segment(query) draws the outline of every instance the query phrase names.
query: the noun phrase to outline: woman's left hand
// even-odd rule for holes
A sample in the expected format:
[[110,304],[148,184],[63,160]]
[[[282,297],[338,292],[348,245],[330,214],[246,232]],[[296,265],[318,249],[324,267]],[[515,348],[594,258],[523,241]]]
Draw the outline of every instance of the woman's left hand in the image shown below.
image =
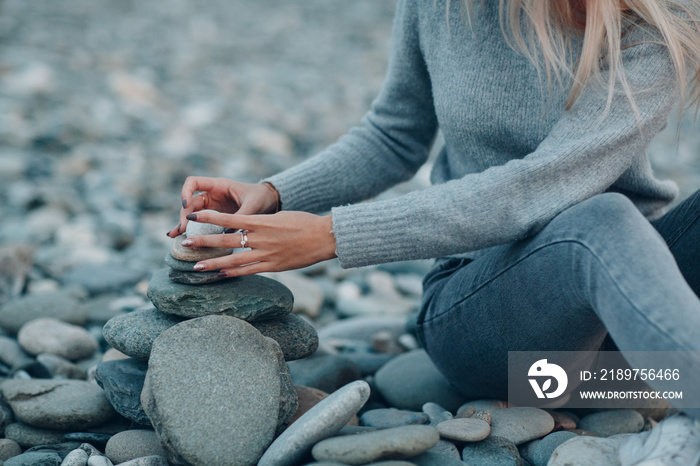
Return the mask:
[[[245,246],[251,250],[198,262],[194,269],[198,271],[204,271],[221,269],[220,274],[230,277],[248,275],[263,272],[275,272],[302,268],[318,262],[336,257],[335,250],[335,238],[332,232],[332,216],[320,216],[304,212],[292,211],[283,211],[275,214],[255,215],[227,214],[215,212],[199,212],[187,215],[188,220],[219,225],[229,229],[246,230],[247,242]],[[240,248],[243,235],[239,232],[216,235],[194,236],[182,242],[183,246],[192,247]]]

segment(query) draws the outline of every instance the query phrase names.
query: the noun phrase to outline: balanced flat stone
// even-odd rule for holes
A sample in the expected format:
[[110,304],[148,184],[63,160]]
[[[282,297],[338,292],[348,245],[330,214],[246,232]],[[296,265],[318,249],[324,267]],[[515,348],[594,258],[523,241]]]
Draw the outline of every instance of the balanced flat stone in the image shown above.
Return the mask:
[[229,315],[248,321],[263,320],[283,317],[291,312],[293,305],[293,296],[288,289],[276,281],[256,275],[232,278],[219,282],[210,284],[205,287],[175,283],[168,278],[168,268],[156,271],[149,284],[147,294],[157,309],[163,312],[189,318],[215,314]]
[[318,403],[287,428],[270,446],[258,462],[258,466],[291,466],[296,464],[310,451],[314,444],[337,433],[359,410],[366,402],[369,397],[370,391],[369,385],[363,381],[355,381],[339,389]]
[[165,257],[165,264],[174,270],[185,272],[194,272],[194,267],[197,263],[197,261],[183,261],[176,259],[169,253]]
[[406,459],[427,451],[439,442],[439,433],[434,427],[422,425],[410,425],[381,430],[364,434],[336,437],[324,440],[316,444],[312,450],[312,454],[315,459],[321,461],[333,461],[353,465],[360,465],[383,459]]
[[480,419],[464,418],[458,418],[444,421],[436,426],[441,436],[446,439],[464,442],[476,442],[485,439],[489,434],[491,430],[490,425],[486,422]]
[[161,333],[184,320],[184,318],[174,315],[161,312],[154,308],[147,308],[138,310],[112,318],[103,326],[103,334],[105,339],[112,347],[133,358],[147,361],[154,341]]
[[176,259],[183,261],[200,261],[219,257],[229,255],[233,252],[233,248],[220,248],[198,247],[185,247],[181,244],[187,237],[183,234],[173,239],[173,241],[170,254]]
[[281,366],[282,355],[276,342],[263,336],[253,327],[242,320],[227,316],[207,316],[183,322],[163,332],[154,342],[141,400],[171,463],[199,466],[219,464],[242,465],[255,465],[274,437],[278,425],[282,388],[281,377],[287,366]]
[[0,384],[0,389],[5,399],[10,405],[17,419],[32,426],[43,428],[62,430],[78,430],[101,425],[112,419],[116,414],[101,388],[90,382],[74,380],[44,379],[11,379]]
[[496,409],[491,412],[491,436],[495,436],[504,438],[518,445],[530,440],[543,437],[552,431],[554,427],[554,420],[547,412],[541,409],[529,407],[515,407],[513,408]]
[[454,411],[465,401],[463,396],[452,387],[438,370],[424,350],[414,350],[395,357],[380,369],[375,376],[376,385],[380,392],[391,406],[401,409],[420,411],[424,404],[431,401],[443,406],[448,410]]
[[105,395],[115,410],[124,417],[139,425],[150,426],[151,423],[141,404],[141,396],[148,367],[147,363],[134,359],[122,359],[105,362],[98,364],[95,373],[95,378],[98,384],[104,389]]
[[218,271],[186,272],[170,269],[168,275],[171,280],[178,283],[192,285],[203,285],[220,281],[228,279],[227,278],[220,276]]
[[[203,235],[211,235],[220,234],[224,232],[225,228],[221,226],[213,224],[201,222],[194,221],[190,220],[187,224],[185,234],[185,236],[189,238],[194,236]],[[217,211],[211,210],[206,209],[199,212],[215,212]]]
[[[116,349],[129,356],[137,359],[147,361],[150,355],[153,342],[163,332],[169,328],[185,320],[185,318],[161,312],[154,308],[148,308],[135,311],[110,319],[103,328],[103,333],[107,342]],[[253,326],[265,336],[277,341],[283,353],[285,360],[290,361],[307,357],[314,353],[318,346],[318,337],[313,326],[294,314],[288,314],[278,319],[250,322]]]

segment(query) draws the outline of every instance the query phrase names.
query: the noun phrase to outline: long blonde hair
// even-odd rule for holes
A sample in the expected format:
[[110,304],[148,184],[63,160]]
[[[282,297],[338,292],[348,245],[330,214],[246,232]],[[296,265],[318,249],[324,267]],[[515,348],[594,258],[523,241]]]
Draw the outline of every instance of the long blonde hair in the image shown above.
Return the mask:
[[[698,20],[700,7],[697,0],[619,0],[500,0],[501,26],[512,47],[526,55],[541,70],[537,49],[543,58],[544,72],[551,89],[553,79],[561,83],[564,75],[573,77],[573,83],[565,107],[570,108],[586,86],[595,81],[604,81],[600,68],[600,60],[604,55],[610,72],[606,83],[608,91],[607,107],[611,103],[617,84],[621,86],[636,111],[632,92],[625,76],[622,60],[622,31],[633,22],[642,22],[655,28],[663,39],[663,44],[667,47],[676,71],[681,100],[691,106],[700,107],[700,33]],[[583,34],[583,42],[576,64],[572,60],[572,39],[578,34]],[[462,0],[470,22],[472,4],[476,0]],[[521,17],[526,19],[524,29],[521,25]]]

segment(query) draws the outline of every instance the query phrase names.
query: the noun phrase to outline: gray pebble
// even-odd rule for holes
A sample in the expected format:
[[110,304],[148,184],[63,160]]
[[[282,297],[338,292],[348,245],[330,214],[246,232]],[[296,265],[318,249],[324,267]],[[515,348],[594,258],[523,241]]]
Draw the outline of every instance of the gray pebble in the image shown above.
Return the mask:
[[40,452],[28,452],[11,458],[4,462],[4,466],[60,466],[62,460],[58,453],[46,451]]
[[377,429],[373,427],[365,426],[347,426],[347,425],[342,428],[336,433],[337,436],[344,435],[355,435],[367,433],[376,431]]
[[88,466],[114,466],[112,462],[107,457],[99,455],[93,455],[89,457],[88,462]]
[[98,341],[82,327],[66,323],[54,318],[39,318],[25,324],[18,333],[18,341],[24,350],[33,355],[44,353],[56,354],[70,360],[76,360],[86,358],[92,355],[98,347]]
[[132,460],[136,458],[150,456],[167,456],[161,445],[157,435],[154,430],[128,430],[114,435],[107,443],[105,449],[105,455],[117,464]]
[[401,459],[415,456],[428,450],[439,441],[439,434],[434,427],[422,425],[412,425],[380,430],[358,436],[350,436],[336,437],[324,440],[315,445],[312,450],[312,455],[316,460],[337,461],[353,465],[358,465],[382,459]]
[[378,389],[390,405],[400,409],[420,410],[424,404],[431,401],[443,406],[448,410],[455,409],[464,402],[464,397],[455,390],[438,370],[424,350],[414,350],[400,355],[391,360],[376,373],[375,380]]
[[347,384],[356,380],[361,380],[361,375],[359,369],[348,359],[341,355],[318,355],[313,357],[289,362],[289,370],[295,385],[299,385],[316,388],[325,392],[330,393]]
[[491,426],[492,418],[490,411],[486,410],[480,410],[482,411],[478,411],[471,416],[471,418],[478,419],[482,420],[486,422]]
[[545,411],[537,408],[525,407],[497,409],[492,411],[491,436],[501,437],[509,440],[517,445],[533,439],[542,437],[551,432],[554,426],[554,419]]
[[466,463],[473,466],[523,466],[523,461],[515,444],[504,438],[493,435],[482,441],[466,444],[462,452],[462,459]]
[[589,466],[612,465],[619,464],[618,454],[619,442],[617,439],[582,436],[565,441],[554,450],[549,460],[548,466],[569,466],[574,464],[577,466]]
[[421,412],[410,411],[404,410],[400,410],[393,408],[388,408],[384,409],[375,409],[367,411],[360,416],[360,421],[362,425],[383,429],[408,425],[426,424],[429,419],[428,414]]
[[459,450],[456,445],[452,442],[445,440],[441,439],[436,445],[431,448],[428,452],[430,452],[452,457],[457,459],[461,459],[461,455]]
[[436,427],[442,437],[451,440],[466,442],[476,442],[485,439],[489,434],[491,430],[489,424],[479,419],[463,418],[444,421],[436,426]]
[[84,381],[51,379],[53,380],[31,379],[29,380],[9,380],[0,384],[0,390],[14,412],[16,417],[27,424],[42,428],[63,430],[82,429],[103,424],[112,419],[116,414],[107,400],[103,390],[95,384]]
[[96,367],[95,376],[96,381],[103,389],[107,398],[116,411],[126,418],[140,425],[150,426],[151,422],[143,409],[140,399],[148,366],[146,362],[133,359],[123,359],[101,363]]
[[5,461],[10,458],[18,455],[22,453],[22,450],[18,443],[10,439],[2,438],[0,441],[0,461]]
[[145,457],[136,458],[134,459],[120,464],[117,466],[170,466],[170,464],[165,457],[161,456],[147,456]]
[[435,452],[432,449],[414,457],[410,458],[410,461],[417,466],[463,466],[466,464],[460,460],[461,457],[458,451],[457,457],[449,456],[441,453]]
[[87,317],[87,309],[79,303],[72,293],[64,291],[28,295],[6,303],[0,309],[0,326],[12,333],[17,333],[24,324],[35,319],[45,317],[53,317],[65,322],[77,325],[84,325]]
[[60,466],[86,466],[88,461],[88,454],[84,450],[80,449],[75,449],[68,454],[63,460]]
[[307,454],[314,444],[337,433],[355,415],[368,399],[370,390],[369,385],[363,381],[357,381],[349,384],[332,393],[313,407],[285,430],[270,446],[260,459],[257,466],[292,466]]
[[7,426],[5,430],[5,437],[13,440],[19,444],[23,448],[28,448],[41,445],[61,443],[64,439],[65,431],[58,431],[30,426],[22,423],[16,422]]
[[115,317],[106,323],[103,328],[103,333],[106,340],[112,347],[129,356],[137,359],[147,361],[154,341],[161,333],[184,320],[184,318],[170,314],[163,313],[154,308],[146,308]]
[[9,336],[0,335],[0,361],[11,367],[17,367],[33,363],[33,358],[23,350],[17,341],[13,338],[7,337]]
[[636,433],[641,432],[644,426],[644,418],[638,411],[629,409],[620,409],[616,410],[604,411],[587,415],[580,419],[578,424],[578,428],[592,432],[601,437],[607,437],[618,434],[627,433]]
[[126,288],[133,286],[143,278],[146,274],[143,270],[117,264],[99,265],[88,264],[79,266],[73,269],[63,276],[63,280],[65,284],[72,285],[78,285],[92,295],[110,292],[119,292]]
[[70,379],[85,380],[87,374],[84,369],[65,358],[56,354],[42,353],[37,356],[36,360],[49,370],[53,378],[65,378]]
[[532,458],[535,466],[546,466],[552,454],[558,446],[570,439],[578,437],[576,434],[570,432],[560,431],[551,433],[546,436],[539,441],[534,448]]
[[448,411],[441,406],[437,404],[432,402],[427,402],[422,407],[422,411],[426,413],[429,417],[429,425],[433,426],[437,426],[441,422],[448,420],[453,419],[453,415]]

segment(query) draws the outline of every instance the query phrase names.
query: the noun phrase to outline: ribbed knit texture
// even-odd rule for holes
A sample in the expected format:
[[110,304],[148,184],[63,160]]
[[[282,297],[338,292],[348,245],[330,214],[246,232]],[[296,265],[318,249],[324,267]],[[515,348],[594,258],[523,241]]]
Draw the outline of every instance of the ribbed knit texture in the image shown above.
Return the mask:
[[[448,27],[445,0],[399,0],[392,37],[393,45],[386,82],[361,124],[330,147],[300,165],[267,179],[279,190],[283,209],[322,213],[331,209],[338,256],[344,268],[395,261],[461,254],[523,238],[536,232],[563,210],[594,195],[607,191],[623,192],[649,218],[658,217],[678,193],[674,182],[655,179],[645,151],[650,141],[664,126],[678,96],[674,69],[664,46],[647,42],[652,33],[640,27],[630,29],[623,38],[623,63],[640,114],[638,119],[624,94],[615,94],[609,113],[602,119],[608,91],[601,86],[589,85],[570,111],[563,108],[569,89],[555,85],[549,93],[545,77],[541,81],[533,64],[508,46],[499,25],[497,1],[476,2],[473,31],[468,28],[458,1],[452,1]],[[430,188],[388,200],[361,202],[412,176],[426,160],[439,126],[446,143],[434,166]]]

